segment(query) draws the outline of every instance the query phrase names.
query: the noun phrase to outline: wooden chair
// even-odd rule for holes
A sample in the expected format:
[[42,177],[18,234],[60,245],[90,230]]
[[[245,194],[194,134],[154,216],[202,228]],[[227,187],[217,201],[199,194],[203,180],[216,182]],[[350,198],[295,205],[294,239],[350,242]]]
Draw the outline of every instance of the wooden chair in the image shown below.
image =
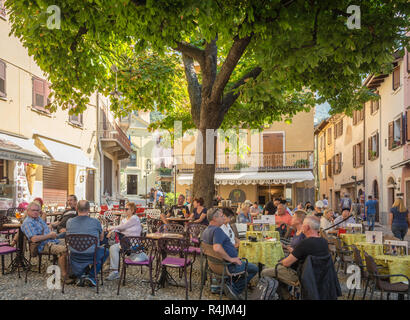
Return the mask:
[[[380,300],[382,300],[384,291],[387,293],[387,299],[388,301],[391,293],[395,293],[400,294],[407,295],[407,299],[410,300],[410,279],[406,275],[400,274],[395,274],[381,275],[378,270],[377,265],[372,257],[364,251],[364,254],[366,263],[366,267],[368,271],[369,275],[367,283],[368,286],[369,281],[373,281],[373,285],[371,289],[371,293],[370,300],[372,299],[374,291],[376,290],[380,291]],[[397,277],[399,276],[404,278],[407,280],[407,284],[402,282],[396,283],[390,283],[389,279],[392,277]]]
[[[245,277],[246,280],[248,275],[247,270],[248,264],[248,260],[244,258],[240,259],[245,263],[245,268],[242,272],[234,274],[230,273],[228,267],[231,263],[227,262],[221,257],[219,253],[215,252],[212,245],[205,243],[201,241],[200,245],[201,251],[201,283],[199,299],[201,299],[204,285],[206,281],[207,275],[214,275],[218,276],[221,280],[220,285],[220,301],[222,298],[222,294],[226,279],[232,281],[232,277],[236,276],[241,277]],[[245,300],[247,300],[247,283],[245,286]]]

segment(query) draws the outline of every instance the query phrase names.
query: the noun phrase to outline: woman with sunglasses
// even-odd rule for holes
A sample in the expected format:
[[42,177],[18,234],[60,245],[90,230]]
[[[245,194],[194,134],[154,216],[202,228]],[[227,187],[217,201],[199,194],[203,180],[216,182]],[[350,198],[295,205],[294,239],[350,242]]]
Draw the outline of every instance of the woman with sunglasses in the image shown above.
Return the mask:
[[[125,207],[126,211],[126,217],[122,220],[120,225],[107,228],[109,232],[106,238],[110,238],[113,232],[117,232],[122,234],[122,236],[136,237],[141,235],[141,231],[142,229],[139,217],[135,215],[136,211],[136,205],[132,202],[128,202]],[[120,247],[120,243],[115,244],[110,246],[110,268],[111,272],[107,278],[107,280],[113,280],[121,278],[118,271]],[[136,261],[143,261],[149,259],[145,254],[141,253],[130,258]]]

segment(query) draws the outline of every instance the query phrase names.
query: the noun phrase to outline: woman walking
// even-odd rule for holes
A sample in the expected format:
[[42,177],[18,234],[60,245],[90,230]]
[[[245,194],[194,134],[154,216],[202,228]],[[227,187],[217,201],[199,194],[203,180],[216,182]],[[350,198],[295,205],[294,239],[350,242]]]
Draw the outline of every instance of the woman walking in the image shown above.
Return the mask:
[[405,235],[407,234],[410,223],[410,217],[409,212],[404,205],[403,199],[399,196],[394,202],[389,214],[389,224],[393,233],[395,237],[401,239],[399,240],[404,240]]

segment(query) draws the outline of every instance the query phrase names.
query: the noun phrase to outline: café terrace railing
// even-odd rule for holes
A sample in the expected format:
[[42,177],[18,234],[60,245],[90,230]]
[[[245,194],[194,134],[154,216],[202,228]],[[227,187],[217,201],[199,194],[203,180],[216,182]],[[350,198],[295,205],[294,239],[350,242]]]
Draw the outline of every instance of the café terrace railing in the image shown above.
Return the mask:
[[[253,153],[243,158],[237,156],[235,160],[231,155],[217,154],[216,166],[215,170],[219,173],[224,172],[238,172],[246,170],[247,171],[263,172],[297,170],[313,170],[313,151],[294,151],[292,152],[263,153]],[[182,155],[184,156],[177,156],[179,164],[177,164],[178,173],[191,173],[194,171],[193,156]],[[226,162],[221,161],[224,157]]]

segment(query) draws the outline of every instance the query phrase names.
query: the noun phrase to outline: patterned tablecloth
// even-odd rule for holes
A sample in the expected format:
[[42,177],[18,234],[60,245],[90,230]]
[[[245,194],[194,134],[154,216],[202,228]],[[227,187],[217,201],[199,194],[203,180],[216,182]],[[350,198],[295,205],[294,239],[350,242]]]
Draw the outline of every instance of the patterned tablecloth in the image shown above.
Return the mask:
[[370,256],[374,257],[378,255],[383,255],[384,251],[383,250],[383,245],[381,244],[375,244],[364,242],[357,242],[355,244],[360,251],[363,261],[365,261],[365,258],[363,252],[366,251]]
[[284,254],[281,243],[280,241],[261,241],[255,242],[245,241],[241,241],[240,243],[238,256],[242,258],[247,258],[250,263],[256,264],[260,263],[268,267],[274,267],[280,259],[284,257]]
[[[410,278],[410,256],[403,256],[381,255],[373,256],[376,263],[387,267],[389,274],[403,274]],[[394,277],[390,278],[390,283],[403,282],[407,283],[407,279],[403,277]],[[387,273],[381,270],[381,275]]]
[[[276,229],[275,225],[269,225],[269,231],[276,231]],[[250,231],[255,231],[253,230],[253,226],[251,223],[248,227],[249,232]]]
[[248,237],[250,236],[257,237],[257,241],[262,240],[263,237],[267,237],[274,238],[277,240],[281,239],[280,238],[280,235],[278,231],[247,231],[246,234],[246,239],[250,238]]
[[366,236],[365,234],[357,233],[355,234],[340,234],[340,237],[345,244],[348,245],[355,244],[358,242],[365,242],[366,240]]

